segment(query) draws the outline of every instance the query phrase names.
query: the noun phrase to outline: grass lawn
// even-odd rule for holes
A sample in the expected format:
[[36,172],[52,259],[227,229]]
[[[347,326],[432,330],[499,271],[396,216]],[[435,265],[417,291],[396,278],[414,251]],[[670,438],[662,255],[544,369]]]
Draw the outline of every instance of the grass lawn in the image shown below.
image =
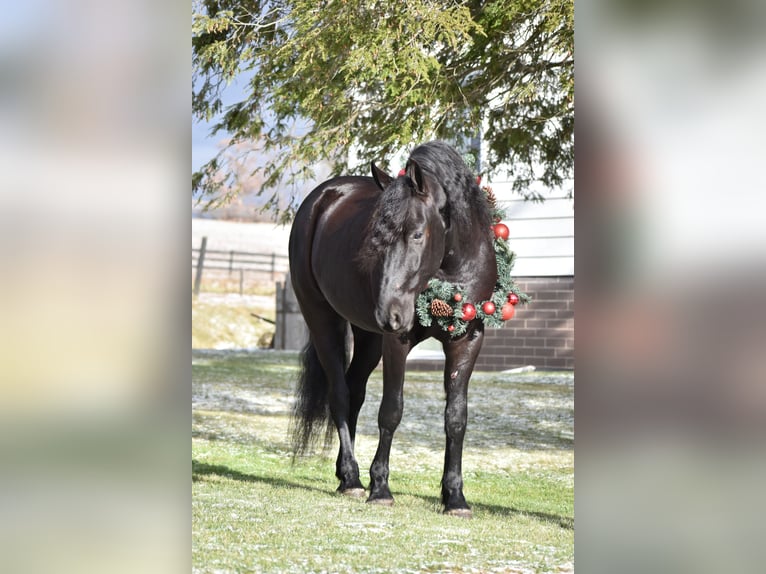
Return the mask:
[[[523,374],[475,373],[469,389],[469,421],[464,454],[464,492],[475,513],[471,520],[441,515],[438,497],[443,459],[443,393],[440,373],[409,373],[405,385],[405,411],[392,448],[390,485],[397,503],[392,507],[382,507],[335,495],[338,480],[334,477],[335,443],[330,452],[292,461],[287,432],[293,385],[297,370],[297,354],[284,352],[193,352],[193,437],[192,442],[193,572],[571,572],[573,568],[573,377],[571,373],[539,373]],[[357,457],[365,479],[377,444],[377,413],[382,385],[380,369],[370,379],[367,400],[361,414],[357,442]]]
[[203,292],[200,297],[192,301],[192,349],[267,348],[274,334],[274,325],[251,315],[253,313],[274,321],[275,317],[274,293],[267,295],[247,295],[243,297],[233,293],[221,294]]

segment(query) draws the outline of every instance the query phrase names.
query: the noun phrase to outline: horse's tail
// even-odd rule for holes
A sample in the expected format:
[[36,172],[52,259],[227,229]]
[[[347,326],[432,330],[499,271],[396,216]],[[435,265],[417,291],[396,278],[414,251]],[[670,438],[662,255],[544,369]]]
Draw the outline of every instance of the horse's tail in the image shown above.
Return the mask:
[[310,451],[316,444],[319,437],[324,433],[324,448],[328,447],[332,438],[333,427],[330,423],[330,412],[328,395],[329,391],[329,384],[312,341],[309,339],[301,354],[302,367],[296,390],[296,400],[293,408],[290,432],[294,457]]

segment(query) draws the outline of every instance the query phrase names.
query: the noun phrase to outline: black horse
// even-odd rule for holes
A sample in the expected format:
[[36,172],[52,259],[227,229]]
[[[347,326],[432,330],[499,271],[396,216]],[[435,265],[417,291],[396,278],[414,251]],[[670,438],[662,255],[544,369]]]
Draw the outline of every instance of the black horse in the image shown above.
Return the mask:
[[[355,433],[369,375],[383,357],[383,395],[378,417],[379,443],[370,471],[369,503],[393,504],[388,482],[390,445],[403,413],[403,388],[406,356],[416,344],[431,336],[442,342],[446,358],[444,375],[446,448],[442,485],[444,512],[469,517],[471,512],[462,492],[462,450],[467,418],[467,386],[483,340],[484,324],[475,318],[458,338],[436,326],[423,328],[415,318],[415,299],[433,277],[460,285],[466,300],[481,301],[489,298],[498,277],[491,228],[491,212],[485,196],[459,154],[444,142],[430,142],[413,149],[404,171],[394,179],[372,164],[372,177],[340,177],[327,181],[312,191],[299,208],[292,227],[289,245],[291,280],[311,337],[303,353],[303,371],[298,385],[293,424],[294,451],[302,453],[331,418],[341,443],[335,469],[341,493],[359,497],[365,494],[354,453]],[[328,423],[326,441],[333,431]]]

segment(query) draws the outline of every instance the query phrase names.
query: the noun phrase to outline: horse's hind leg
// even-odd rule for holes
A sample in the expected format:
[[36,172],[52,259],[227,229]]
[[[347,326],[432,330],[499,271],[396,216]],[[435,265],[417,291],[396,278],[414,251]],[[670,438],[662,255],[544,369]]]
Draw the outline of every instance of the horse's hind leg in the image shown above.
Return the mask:
[[[349,402],[348,427],[351,441],[352,455],[354,448],[358,416],[365,399],[366,387],[369,376],[379,362],[382,354],[382,336],[378,334],[369,332],[353,326],[354,347],[353,358],[346,373],[346,383],[349,390]],[[340,447],[336,465],[336,472],[339,476],[344,474],[343,468],[350,463],[344,459],[344,451]],[[363,490],[352,493],[362,495]],[[356,465],[355,460],[352,466]]]
[[345,370],[346,360],[346,335],[348,323],[329,308],[325,313],[314,309],[311,313],[306,315],[307,323],[318,358],[326,375],[329,387],[328,398],[331,417],[338,433],[340,445],[336,475],[340,481],[338,491],[358,496],[364,489],[359,477],[359,469],[353,453],[353,438],[350,426],[351,402],[351,394],[347,383]]

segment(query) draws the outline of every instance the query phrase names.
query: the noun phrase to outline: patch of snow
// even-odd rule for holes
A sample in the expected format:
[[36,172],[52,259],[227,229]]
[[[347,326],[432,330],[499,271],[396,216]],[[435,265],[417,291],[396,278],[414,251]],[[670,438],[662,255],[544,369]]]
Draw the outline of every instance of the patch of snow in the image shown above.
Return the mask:
[[536,371],[535,366],[529,365],[527,366],[519,367],[501,371],[501,373],[508,374],[514,374],[532,372]]

